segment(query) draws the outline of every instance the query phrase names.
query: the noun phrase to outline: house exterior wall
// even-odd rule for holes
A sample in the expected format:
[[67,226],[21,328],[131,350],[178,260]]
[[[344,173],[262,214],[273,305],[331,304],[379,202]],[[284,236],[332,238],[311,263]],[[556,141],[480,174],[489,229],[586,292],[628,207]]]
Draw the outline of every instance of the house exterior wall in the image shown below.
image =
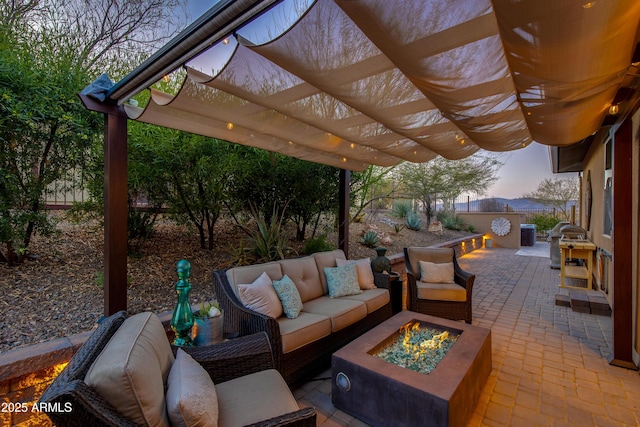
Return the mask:
[[[604,294],[614,310],[613,292],[616,285],[614,281],[612,257],[614,253],[614,241],[611,235],[606,234],[604,230],[605,212],[605,164],[606,146],[602,143],[594,143],[590,148],[584,160],[584,169],[582,177],[582,189],[581,200],[583,204],[580,216],[580,223],[587,231],[588,238],[595,243],[598,248],[594,265],[594,283]],[[618,144],[631,143],[632,163],[632,201],[631,224],[614,224],[614,227],[624,227],[624,231],[631,233],[634,244],[632,249],[633,269],[631,273],[632,281],[632,299],[633,303],[632,316],[633,357],[635,365],[640,365],[640,318],[639,314],[640,300],[640,288],[638,266],[640,262],[640,236],[638,232],[640,221],[639,207],[640,203],[640,110],[637,110],[633,116],[627,120],[632,120],[632,138],[630,142],[618,141]],[[591,221],[587,224],[585,201],[587,197],[589,171],[591,175],[592,202]],[[616,142],[613,131],[611,133],[614,151]]]

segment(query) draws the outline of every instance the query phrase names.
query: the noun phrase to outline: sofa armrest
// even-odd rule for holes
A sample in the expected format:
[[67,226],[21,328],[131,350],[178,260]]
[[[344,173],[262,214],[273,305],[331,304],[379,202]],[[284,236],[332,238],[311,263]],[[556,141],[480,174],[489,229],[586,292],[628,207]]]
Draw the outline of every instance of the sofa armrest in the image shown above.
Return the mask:
[[312,407],[308,407],[296,411],[256,423],[252,424],[246,427],[269,427],[286,426],[309,427],[316,427],[316,409]]
[[220,383],[235,378],[275,367],[270,344],[267,335],[262,332],[208,346],[188,347],[180,347],[172,346],[175,355],[179,347],[190,355],[208,372],[214,383]]

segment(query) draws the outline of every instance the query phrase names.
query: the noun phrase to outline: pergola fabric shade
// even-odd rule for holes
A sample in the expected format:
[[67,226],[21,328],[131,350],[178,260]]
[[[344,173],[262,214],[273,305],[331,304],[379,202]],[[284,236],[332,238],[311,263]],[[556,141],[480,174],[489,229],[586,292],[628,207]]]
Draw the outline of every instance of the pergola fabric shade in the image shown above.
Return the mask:
[[[420,0],[316,0],[291,29],[266,44],[253,44],[240,28],[236,39],[224,46],[217,44],[185,64],[187,78],[176,96],[153,91],[149,104],[143,109],[126,105],[130,118],[261,148],[349,170],[362,170],[370,164],[390,166],[402,161],[425,162],[439,155],[449,159],[461,159],[481,149],[504,152],[524,147],[534,142],[555,146],[571,145],[597,131],[626,73],[637,38],[640,2],[617,0],[591,2],[568,0]],[[253,22],[251,30],[276,35],[281,33],[267,18]],[[295,2],[284,1],[270,14],[271,18],[290,14]],[[219,59],[222,52],[228,52],[228,62]]]

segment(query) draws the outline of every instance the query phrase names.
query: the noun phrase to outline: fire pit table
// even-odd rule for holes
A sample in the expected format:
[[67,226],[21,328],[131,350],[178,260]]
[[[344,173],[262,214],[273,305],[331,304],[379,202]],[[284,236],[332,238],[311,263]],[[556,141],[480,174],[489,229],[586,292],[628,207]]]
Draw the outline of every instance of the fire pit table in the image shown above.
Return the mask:
[[[491,333],[489,329],[409,311],[404,311],[387,320],[334,353],[332,357],[332,403],[338,408],[373,426],[464,426],[474,411],[484,385],[492,369],[491,354]],[[436,340],[423,344],[413,345],[412,352],[419,348],[434,347],[440,359],[428,374],[420,373],[414,365],[409,369],[385,360],[381,352],[397,341],[404,331],[406,325],[416,325],[429,330]],[[411,358],[420,365],[429,364],[419,358],[428,356],[414,354]],[[444,346],[438,342],[448,335],[454,342]],[[399,350],[392,350],[395,359]],[[410,342],[409,337],[398,341]],[[408,366],[416,363],[404,363]]]

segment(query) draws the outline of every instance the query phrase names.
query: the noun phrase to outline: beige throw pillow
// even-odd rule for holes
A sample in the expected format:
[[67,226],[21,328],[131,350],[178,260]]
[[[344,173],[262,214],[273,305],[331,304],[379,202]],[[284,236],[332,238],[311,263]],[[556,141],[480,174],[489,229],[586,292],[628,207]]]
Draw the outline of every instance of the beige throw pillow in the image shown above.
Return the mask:
[[159,319],[152,313],[147,312],[134,315],[126,319],[91,366],[84,381],[97,392],[123,415],[137,424],[155,426],[169,426],[165,402],[165,386],[174,357],[165,331]]
[[264,272],[250,285],[244,284],[238,285],[238,290],[240,299],[244,306],[257,312],[275,318],[280,317],[283,313],[283,307],[270,279],[266,272]]
[[421,272],[421,281],[428,283],[454,283],[454,267],[453,262],[445,263],[433,263],[425,261],[419,261]]
[[187,353],[178,348],[175,362],[170,371],[168,379],[168,387],[166,397],[167,411],[172,427],[217,427],[219,413],[217,396],[214,384],[205,369]]
[[371,263],[370,258],[368,258],[357,260],[349,260],[337,258],[336,263],[338,268],[347,264],[355,264],[357,272],[359,287],[363,290],[372,289],[376,289],[375,282],[373,272],[371,268]]

